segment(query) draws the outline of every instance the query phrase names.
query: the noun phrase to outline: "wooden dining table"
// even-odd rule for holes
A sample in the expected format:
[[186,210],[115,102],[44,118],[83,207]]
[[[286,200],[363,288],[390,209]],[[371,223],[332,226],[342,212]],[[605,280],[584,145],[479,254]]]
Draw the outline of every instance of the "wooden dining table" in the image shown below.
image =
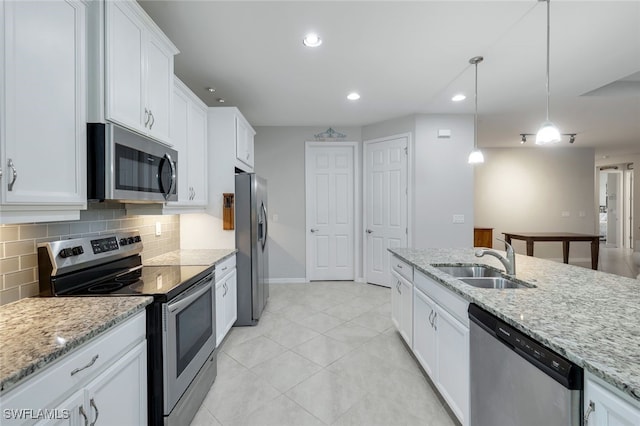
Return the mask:
[[591,242],[591,262],[593,270],[597,270],[599,253],[599,243],[600,235],[560,232],[532,232],[518,233],[502,232],[505,236],[505,241],[510,244],[512,240],[524,240],[526,243],[527,256],[533,256],[534,252],[534,242],[562,242],[563,246],[563,262],[567,265],[569,258],[569,254],[570,242],[575,241],[584,241]]

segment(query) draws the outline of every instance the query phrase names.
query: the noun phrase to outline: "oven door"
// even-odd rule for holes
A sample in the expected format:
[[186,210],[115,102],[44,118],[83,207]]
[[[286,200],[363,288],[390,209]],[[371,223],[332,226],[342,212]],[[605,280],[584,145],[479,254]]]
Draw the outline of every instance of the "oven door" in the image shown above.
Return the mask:
[[163,326],[164,414],[168,415],[215,348],[216,337],[215,332],[215,291],[213,273],[192,287],[184,293],[163,306]]

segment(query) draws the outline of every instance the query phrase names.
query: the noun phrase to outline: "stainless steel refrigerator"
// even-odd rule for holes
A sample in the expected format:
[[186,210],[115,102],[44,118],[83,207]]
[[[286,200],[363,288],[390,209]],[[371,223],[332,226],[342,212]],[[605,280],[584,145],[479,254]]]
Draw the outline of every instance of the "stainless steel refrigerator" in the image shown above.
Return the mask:
[[238,310],[236,326],[251,326],[257,323],[267,302],[269,291],[267,280],[268,276],[268,234],[267,191],[266,180],[252,173],[236,174],[235,187],[235,228],[237,255],[236,253],[237,273],[237,304]]

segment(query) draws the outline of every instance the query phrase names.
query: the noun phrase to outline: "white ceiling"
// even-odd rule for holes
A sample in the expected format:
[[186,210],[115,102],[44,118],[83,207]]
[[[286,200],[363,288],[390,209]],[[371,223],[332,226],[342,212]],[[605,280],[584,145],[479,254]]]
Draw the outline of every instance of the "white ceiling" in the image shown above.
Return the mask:
[[[546,3],[534,0],[520,1],[242,1],[169,1],[139,0],[143,7],[180,50],[175,61],[175,73],[210,106],[216,106],[218,96],[227,99],[225,105],[237,106],[254,126],[330,126],[338,130],[343,126],[360,126],[415,113],[473,113],[474,68],[467,60],[480,54],[486,59],[478,65],[479,146],[484,147],[519,147],[519,133],[535,133],[545,117]],[[591,1],[555,0],[551,2],[551,45],[550,56],[551,118],[563,133],[577,133],[575,147],[596,147],[597,154],[640,154],[640,1]],[[313,50],[302,45],[304,33],[317,31],[324,43]],[[467,100],[456,104],[449,100],[457,92],[467,93]],[[355,89],[363,97],[357,102],[347,101],[346,95]],[[216,94],[207,93],[206,87],[216,87]]]

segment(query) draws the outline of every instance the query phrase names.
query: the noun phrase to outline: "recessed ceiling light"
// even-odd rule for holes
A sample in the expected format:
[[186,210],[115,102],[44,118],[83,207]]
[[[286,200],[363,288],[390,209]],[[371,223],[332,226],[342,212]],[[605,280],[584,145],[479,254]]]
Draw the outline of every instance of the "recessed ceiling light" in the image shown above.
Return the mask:
[[321,45],[322,41],[318,35],[314,33],[310,33],[305,36],[303,40],[303,44],[308,47],[317,47]]
[[218,97],[217,102],[222,103],[226,102],[225,101],[225,99],[223,98],[219,98]]
[[455,94],[451,99],[452,101],[457,102],[461,101],[466,99],[466,96],[463,94]]
[[216,91],[215,88],[209,87],[207,89],[208,92],[213,93]]
[[360,95],[358,93],[354,92],[347,94],[347,99],[352,101],[360,99]]

